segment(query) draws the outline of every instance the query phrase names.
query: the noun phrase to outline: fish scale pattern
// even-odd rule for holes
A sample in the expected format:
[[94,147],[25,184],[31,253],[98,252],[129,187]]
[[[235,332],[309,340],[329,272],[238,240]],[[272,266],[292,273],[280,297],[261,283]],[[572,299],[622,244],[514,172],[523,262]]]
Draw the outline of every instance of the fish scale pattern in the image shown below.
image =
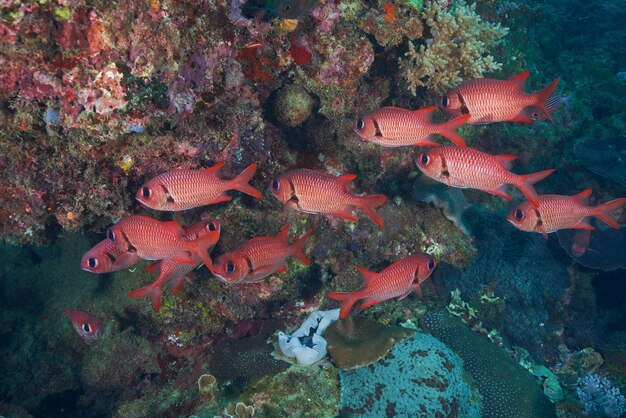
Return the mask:
[[441,155],[446,161],[449,174],[449,185],[459,187],[467,187],[476,188],[484,190],[495,190],[503,184],[511,184],[515,182],[517,176],[506,170],[500,162],[493,156],[469,147],[455,147],[448,146],[435,149],[432,153]]
[[532,95],[527,94],[520,90],[514,82],[507,80],[500,80],[484,79],[482,80],[475,80],[473,83],[464,85],[457,90],[460,95],[472,97],[471,103],[470,114],[472,115],[471,122],[476,122],[481,121],[488,122],[492,115],[497,115],[500,120],[509,120],[519,115],[522,109],[526,106],[532,104]]
[[354,204],[357,198],[348,192],[346,186],[339,180],[333,176],[316,172],[317,171],[303,169],[292,171],[290,176],[293,180],[295,194],[298,198],[298,205],[299,209],[305,212],[317,213],[322,212],[340,212],[345,206]]

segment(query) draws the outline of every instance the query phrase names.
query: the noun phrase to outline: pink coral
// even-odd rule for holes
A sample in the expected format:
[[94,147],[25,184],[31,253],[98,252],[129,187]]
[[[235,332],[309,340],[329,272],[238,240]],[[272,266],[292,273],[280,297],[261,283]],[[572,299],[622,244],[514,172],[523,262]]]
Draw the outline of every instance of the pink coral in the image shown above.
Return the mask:
[[86,110],[92,111],[101,115],[108,115],[115,110],[123,108],[126,104],[125,95],[125,88],[120,84],[123,76],[118,70],[114,62],[101,71],[92,83],[78,92],[78,102],[84,106]]

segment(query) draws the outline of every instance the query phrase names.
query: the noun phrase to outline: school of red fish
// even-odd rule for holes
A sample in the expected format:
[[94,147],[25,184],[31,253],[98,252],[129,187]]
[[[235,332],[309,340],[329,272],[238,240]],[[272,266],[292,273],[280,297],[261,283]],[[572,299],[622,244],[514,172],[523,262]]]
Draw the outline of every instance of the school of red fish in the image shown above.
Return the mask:
[[[570,99],[553,94],[559,78],[537,93],[524,93],[525,82],[529,75],[527,71],[506,80],[484,78],[467,81],[449,91],[437,105],[414,111],[395,107],[383,107],[361,116],[354,124],[354,131],[365,141],[388,147],[416,146],[421,148],[415,153],[415,164],[424,175],[451,187],[476,189],[511,200],[507,190],[509,185],[515,186],[527,200],[511,209],[505,219],[518,229],[545,235],[563,229],[595,230],[589,220],[595,216],[615,229],[621,225],[611,214],[626,204],[626,197],[595,206],[588,205],[591,188],[572,196],[538,195],[533,186],[553,173],[553,168],[530,174],[515,174],[511,170],[515,155],[492,155],[468,146],[456,130],[462,126],[500,122],[530,123],[537,120],[552,120],[552,114]],[[209,254],[220,238],[221,224],[215,219],[203,220],[187,228],[174,221],[164,222],[144,215],[130,215],[107,229],[105,239],[83,255],[80,268],[93,273],[107,273],[125,269],[142,260],[155,261],[147,270],[158,275],[154,283],[128,293],[134,299],[150,298],[154,311],[160,310],[162,289],[166,285],[176,294],[189,273],[203,265],[224,285],[256,283],[275,273],[286,271],[285,260],[292,256],[305,265],[310,265],[303,248],[313,230],[309,230],[290,244],[288,224],[275,236],[263,236],[251,238],[213,260]],[[287,209],[313,214],[323,214],[357,223],[356,208],[379,226],[384,227],[384,219],[374,210],[385,203],[386,197],[380,194],[361,195],[351,192],[351,183],[356,177],[353,173],[336,176],[304,168],[286,171],[268,185],[272,195]],[[261,199],[262,194],[249,183],[258,167],[254,163],[233,179],[223,179],[220,172],[225,163],[221,162],[211,167],[199,170],[177,169],[158,175],[139,188],[135,198],[146,208],[162,211],[180,211],[232,200],[227,192],[233,190]],[[327,297],[341,302],[340,317],[344,318],[359,300],[362,309],[393,298],[402,299],[414,291],[421,297],[421,285],[436,268],[437,262],[432,255],[417,253],[396,261],[378,273],[356,266],[363,276],[363,288],[352,292],[328,292]],[[65,309],[78,334],[88,342],[102,336],[102,321],[88,313]],[[442,123],[434,123],[430,117],[438,108],[453,119]],[[441,146],[435,141],[437,134],[449,140],[455,145]]]

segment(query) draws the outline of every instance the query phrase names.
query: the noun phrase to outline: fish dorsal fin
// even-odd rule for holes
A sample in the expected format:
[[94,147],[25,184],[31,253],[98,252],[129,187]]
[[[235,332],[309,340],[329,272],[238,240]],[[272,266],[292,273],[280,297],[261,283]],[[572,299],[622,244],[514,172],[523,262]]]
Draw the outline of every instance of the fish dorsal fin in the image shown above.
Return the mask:
[[503,165],[505,169],[510,170],[512,167],[512,163],[516,158],[517,157],[511,154],[502,154],[500,155],[494,155],[494,158],[498,161]]
[[428,120],[430,120],[433,112],[437,109],[437,106],[433,105],[435,106],[432,106],[416,110],[413,112],[424,118]]
[[385,106],[384,109],[388,109],[397,110],[407,111],[409,109],[402,108],[395,106]]
[[216,172],[220,170],[226,164],[223,162],[219,162],[221,163],[216,163],[216,164],[210,167],[204,169],[204,172],[207,173]]
[[588,188],[572,196],[574,198],[583,204],[587,204],[588,202],[588,198],[592,193],[592,188]]
[[181,227],[179,223],[175,221],[168,221],[166,222],[162,222],[163,227],[167,230],[177,235],[181,236],[185,234],[185,230]]
[[283,242],[288,244],[288,233],[290,226],[290,224],[287,224],[279,233],[276,237],[277,238]]
[[365,268],[358,266],[355,267],[360,271],[363,276],[363,288],[367,288],[369,284],[379,273],[374,272],[366,270]]
[[357,176],[354,174],[347,174],[337,177],[337,180],[345,186],[348,186]]
[[527,79],[531,73],[527,70],[524,72],[516,75],[509,78],[509,81],[513,82],[520,90],[524,90],[526,78]]

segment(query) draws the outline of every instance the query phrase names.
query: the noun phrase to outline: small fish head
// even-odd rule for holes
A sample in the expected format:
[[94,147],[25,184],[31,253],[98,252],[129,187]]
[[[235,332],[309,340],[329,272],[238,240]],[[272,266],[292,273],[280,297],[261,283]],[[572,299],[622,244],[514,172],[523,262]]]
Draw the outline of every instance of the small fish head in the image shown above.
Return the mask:
[[79,336],[88,342],[90,342],[99,339],[102,335],[102,321],[97,317],[82,311],[74,310],[67,308],[65,308],[64,312],[71,322],[73,327]]
[[444,159],[443,155],[439,154],[436,148],[430,148],[416,153],[414,159],[416,166],[426,175],[434,179],[439,179],[448,176],[445,159]]
[[437,266],[437,262],[434,256],[426,254],[422,254],[419,256],[417,270],[415,275],[418,283],[422,283],[424,281],[430,276]]
[[353,128],[356,133],[364,140],[369,140],[375,136],[376,136],[377,130],[375,120],[370,114],[368,114],[358,118],[355,122]]
[[160,209],[164,209],[169,206],[167,190],[163,187],[159,187],[159,185],[152,181],[150,181],[142,186],[136,193],[136,200],[146,207],[159,210]]
[[270,189],[273,195],[283,204],[287,203],[294,195],[294,191],[291,183],[287,177],[283,176],[279,176],[273,180],[270,185]]
[[110,271],[113,263],[111,258],[105,254],[101,253],[97,253],[91,250],[83,255],[81,262],[81,269],[89,272],[96,273],[102,273]]
[[541,220],[540,215],[537,209],[533,207],[530,203],[526,201],[515,207],[510,210],[507,216],[507,221],[508,221],[517,228],[523,231],[531,232],[536,230]]
[[463,102],[460,95],[453,90],[441,97],[439,104],[440,109],[448,115],[452,117],[457,117],[461,116],[466,113],[468,113],[466,105]]
[[221,224],[218,220],[214,219],[207,219],[199,222],[187,228],[185,236],[184,236],[186,240],[194,240],[198,238],[206,236],[209,234],[214,234],[219,237],[221,230]]
[[237,256],[233,254],[224,254],[215,260],[213,264],[215,276],[221,281],[228,284],[235,283],[239,283],[243,281],[249,273],[250,267],[245,257]]

